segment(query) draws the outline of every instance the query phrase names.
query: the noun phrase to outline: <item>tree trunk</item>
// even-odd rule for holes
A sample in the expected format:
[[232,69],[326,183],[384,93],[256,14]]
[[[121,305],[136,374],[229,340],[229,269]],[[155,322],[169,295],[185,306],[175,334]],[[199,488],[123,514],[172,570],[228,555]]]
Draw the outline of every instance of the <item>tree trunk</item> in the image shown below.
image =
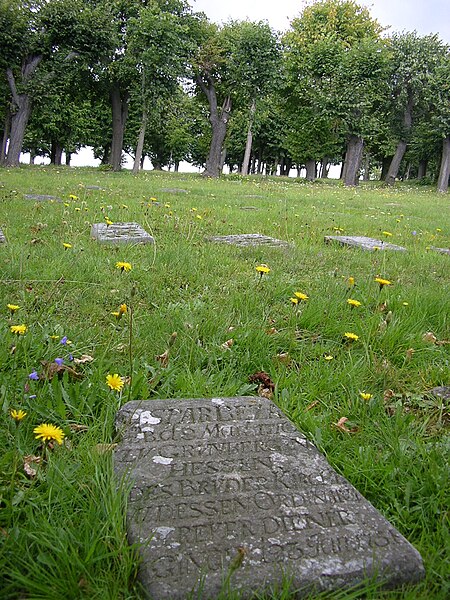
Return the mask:
[[4,129],[2,133],[1,145],[0,150],[0,165],[5,163],[6,155],[6,150],[10,132],[10,122],[11,116],[9,110],[6,110],[6,113],[4,125]]
[[[18,166],[26,128],[31,112],[32,103],[31,96],[27,93],[23,93],[19,94],[16,87],[16,81],[12,71],[9,67],[6,72],[7,78],[11,93],[11,124],[10,139],[7,156],[5,162],[6,166]],[[23,65],[21,73],[21,82],[23,86],[30,80],[40,63],[43,57],[39,55],[31,55]]]
[[32,165],[33,165],[36,157],[37,156],[35,150],[31,149],[30,151],[29,164]]
[[307,181],[314,181],[316,177],[316,161],[312,160],[308,160],[305,164],[306,170],[306,177]]
[[66,150],[66,154],[65,161],[66,166],[70,166],[72,153]]
[[[399,168],[407,147],[407,143],[406,139],[401,139],[398,143],[397,147],[386,177],[386,185],[393,185],[398,174]],[[405,110],[403,120],[403,125],[405,134],[405,138],[411,130],[412,124],[412,114],[413,102],[412,97],[410,94]]]
[[138,173],[140,167],[142,156],[144,144],[146,128],[148,117],[145,107],[142,114],[141,124],[137,143],[136,152],[132,173],[135,175]]
[[55,165],[56,166],[60,166],[62,161],[62,153],[63,149],[61,145],[56,141],[52,139],[51,143],[50,160],[51,164]]
[[323,156],[320,172],[320,178],[328,178],[328,175],[330,164],[329,158],[325,156],[324,158]]
[[427,159],[423,159],[419,161],[418,168],[417,179],[419,180],[424,179],[422,178],[426,176],[428,161]]
[[399,141],[397,146],[396,151],[392,159],[388,172],[386,176],[386,185],[393,185],[397,177],[400,165],[406,150],[407,145],[406,141]]
[[210,112],[209,118],[212,129],[212,137],[209,151],[203,176],[208,177],[216,178],[220,175],[223,165],[221,166],[221,159],[223,147],[223,143],[226,135],[227,124],[230,116],[232,105],[231,97],[229,95],[225,98],[222,106],[219,112],[217,98],[214,83],[210,77],[206,76],[206,84],[200,75],[197,75],[196,81],[200,88],[206,96],[208,100]]
[[109,161],[114,171],[119,171],[121,167],[124,134],[126,122],[128,114],[128,92],[121,92],[119,85],[116,83],[111,90],[110,96],[112,109],[112,138],[110,158]]
[[249,171],[249,167],[252,145],[253,137],[252,133],[252,129],[256,107],[256,102],[253,97],[252,103],[250,107],[249,121],[247,135],[246,145],[242,167],[241,174],[243,175],[247,175]]
[[174,172],[177,173],[179,172],[179,167],[180,161],[176,160],[174,162]]
[[450,136],[447,136],[443,141],[442,154],[440,170],[438,181],[437,190],[438,192],[445,193],[448,191],[449,180],[450,176]]
[[359,175],[359,170],[361,162],[364,145],[364,140],[360,137],[355,135],[351,135],[348,141],[346,156],[346,162],[344,182],[345,187],[354,186],[358,185]]

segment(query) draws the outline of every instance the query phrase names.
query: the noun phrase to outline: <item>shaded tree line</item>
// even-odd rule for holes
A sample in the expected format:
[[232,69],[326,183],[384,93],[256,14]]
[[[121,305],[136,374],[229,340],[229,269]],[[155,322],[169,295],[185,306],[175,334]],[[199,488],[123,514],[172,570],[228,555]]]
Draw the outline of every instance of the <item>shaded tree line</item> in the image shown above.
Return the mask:
[[119,171],[125,152],[133,157],[135,174],[143,166],[144,158],[149,156],[154,168],[177,168],[182,160],[203,167],[205,176],[218,177],[225,165],[239,173],[290,175],[290,169],[305,170],[308,181],[327,176],[331,164],[342,164],[341,176],[346,186],[357,185],[360,178],[380,177],[390,186],[400,177],[436,182],[440,191],[447,192],[450,173],[450,50],[436,35],[420,36],[415,32],[395,33],[387,37],[368,9],[351,0],[321,0],[308,4],[283,35],[275,33],[266,22],[231,21],[220,26],[210,22],[204,13],[195,12],[186,0],[0,0],[0,164],[17,167],[21,152],[49,156],[52,163],[60,165],[64,151],[67,165],[72,154],[84,146],[91,146],[102,164]]

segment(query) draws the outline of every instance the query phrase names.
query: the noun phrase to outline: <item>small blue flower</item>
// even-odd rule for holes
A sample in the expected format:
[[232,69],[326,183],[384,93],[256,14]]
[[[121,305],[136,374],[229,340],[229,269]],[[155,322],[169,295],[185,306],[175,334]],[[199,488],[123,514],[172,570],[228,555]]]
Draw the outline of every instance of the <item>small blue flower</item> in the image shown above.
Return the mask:
[[60,344],[65,345],[67,344],[68,338],[67,336],[63,336],[63,338],[61,338],[60,343]]
[[59,358],[55,358],[54,362],[58,365],[61,366],[64,362],[64,360],[65,359],[57,357]]
[[39,376],[35,369],[28,375],[28,377],[29,379],[34,380],[39,380]]
[[34,399],[38,396],[34,394],[33,395],[29,395],[28,399],[29,398],[30,399]]

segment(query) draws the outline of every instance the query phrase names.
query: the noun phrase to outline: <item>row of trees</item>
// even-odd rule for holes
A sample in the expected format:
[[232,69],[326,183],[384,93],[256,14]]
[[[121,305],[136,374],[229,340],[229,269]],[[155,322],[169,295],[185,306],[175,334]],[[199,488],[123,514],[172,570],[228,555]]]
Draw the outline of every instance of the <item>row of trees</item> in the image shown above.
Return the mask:
[[63,150],[67,159],[83,145],[93,146],[97,158],[119,171],[125,151],[133,156],[135,173],[148,155],[155,168],[176,167],[183,159],[204,167],[206,176],[217,177],[225,164],[243,173],[289,173],[291,168],[306,168],[307,178],[326,177],[330,164],[343,163],[342,175],[345,185],[356,185],[362,172],[366,179],[378,169],[388,185],[400,176],[437,179],[439,191],[447,192],[450,172],[450,49],[435,36],[422,36],[409,32],[387,36],[368,11],[351,0],[320,0],[309,4],[281,37],[264,22],[232,21],[222,26],[211,23],[203,13],[195,13],[186,0],[0,0],[0,72],[1,162],[9,166],[18,165],[21,151],[49,155],[53,163],[60,164]]

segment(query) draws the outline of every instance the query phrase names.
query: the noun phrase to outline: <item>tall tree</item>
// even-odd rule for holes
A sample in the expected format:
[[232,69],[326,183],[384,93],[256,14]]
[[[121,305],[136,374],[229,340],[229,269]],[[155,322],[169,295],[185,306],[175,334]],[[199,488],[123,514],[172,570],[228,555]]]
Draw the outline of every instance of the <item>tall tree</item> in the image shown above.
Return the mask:
[[[367,120],[373,110],[379,90],[383,63],[382,45],[380,41],[381,26],[371,17],[367,9],[350,0],[321,0],[306,7],[300,17],[292,22],[292,29],[284,37],[288,97],[297,112],[304,110],[312,115],[311,128],[317,127],[317,133],[323,137],[325,124],[328,128],[330,140],[328,146],[333,147],[333,138],[337,140],[344,135],[346,139],[346,162],[344,184],[354,186],[357,182]],[[317,148],[314,138],[309,140],[305,137],[304,157],[308,160],[318,160],[324,156]],[[328,148],[324,146],[324,152],[330,152]]]

